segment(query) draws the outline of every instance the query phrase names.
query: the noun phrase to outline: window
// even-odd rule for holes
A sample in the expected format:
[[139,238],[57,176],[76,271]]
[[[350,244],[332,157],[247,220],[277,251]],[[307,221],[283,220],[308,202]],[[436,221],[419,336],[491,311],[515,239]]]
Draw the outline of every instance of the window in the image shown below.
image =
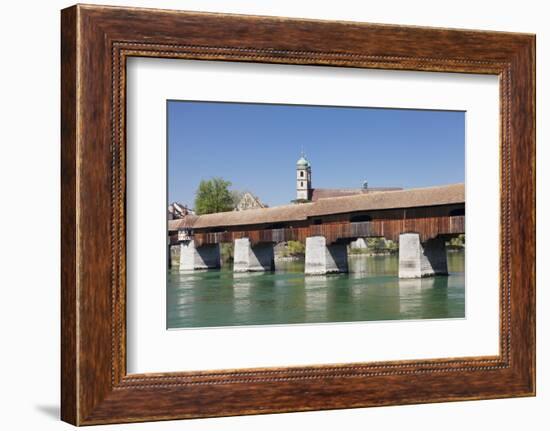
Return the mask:
[[301,187],[303,187],[303,181],[301,181],[300,184]]
[[217,228],[212,228],[207,230],[208,233],[218,233],[225,232],[226,230],[225,228],[221,227],[215,227]]
[[465,209],[463,208],[459,208],[461,209],[455,209],[451,211],[450,212],[449,216],[464,216],[465,214]]
[[304,172],[302,171],[300,171],[300,177],[303,177],[304,176]]
[[371,221],[371,217],[368,215],[358,215],[350,217],[350,222],[354,223],[357,222],[367,222]]

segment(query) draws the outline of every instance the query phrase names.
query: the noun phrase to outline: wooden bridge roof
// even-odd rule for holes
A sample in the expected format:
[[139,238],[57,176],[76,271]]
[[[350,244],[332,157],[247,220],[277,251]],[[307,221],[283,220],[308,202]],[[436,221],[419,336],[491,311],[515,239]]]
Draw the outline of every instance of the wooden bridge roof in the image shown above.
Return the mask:
[[315,202],[321,199],[339,197],[384,191],[404,190],[400,187],[370,187],[366,189],[361,188],[345,189],[312,188],[311,193],[311,201]]
[[310,217],[317,217],[326,215],[359,212],[363,211],[421,207],[465,203],[465,192],[464,183],[441,186],[391,191],[383,191],[347,196],[321,199],[311,203],[296,204],[241,211],[233,211],[202,215],[186,221],[174,220],[169,220],[169,230],[175,230],[185,227],[192,227],[196,229],[230,226],[265,224],[304,220]]
[[321,199],[315,202],[308,214],[310,217],[316,216],[373,210],[420,207],[464,203],[465,197],[464,184],[451,185],[411,189],[394,191],[376,192],[349,196]]
[[302,220],[306,220],[308,216],[313,203],[305,203],[301,204],[294,204],[265,208],[209,214],[199,216],[193,225],[193,228],[203,228],[242,225],[252,225],[268,223],[275,223]]
[[189,228],[192,228],[194,224],[199,216],[197,216],[193,214],[187,214],[181,218],[169,220],[169,230],[177,230]]

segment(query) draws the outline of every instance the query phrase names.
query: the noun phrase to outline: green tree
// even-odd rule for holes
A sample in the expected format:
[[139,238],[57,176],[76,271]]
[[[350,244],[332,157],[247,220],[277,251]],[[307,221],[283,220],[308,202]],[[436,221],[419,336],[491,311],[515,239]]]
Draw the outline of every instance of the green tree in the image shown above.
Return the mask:
[[465,234],[461,234],[456,237],[452,238],[451,238],[447,245],[451,248],[457,249],[464,248],[465,246]]
[[305,246],[302,242],[291,240],[287,242],[287,249],[289,256],[303,256],[305,253]]
[[233,198],[229,189],[231,182],[218,177],[207,180],[202,180],[196,192],[195,205],[195,210],[198,215],[228,211],[233,210]]

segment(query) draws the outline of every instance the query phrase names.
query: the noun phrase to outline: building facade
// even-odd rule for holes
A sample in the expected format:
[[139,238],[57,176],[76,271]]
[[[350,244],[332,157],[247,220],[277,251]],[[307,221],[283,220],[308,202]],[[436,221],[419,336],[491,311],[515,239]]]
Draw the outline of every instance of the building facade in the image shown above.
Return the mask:
[[307,201],[311,200],[311,166],[309,162],[302,153],[302,155],[296,165],[296,180],[297,184],[296,189],[296,201]]
[[244,192],[241,198],[235,207],[234,211],[242,211],[252,209],[264,208],[267,206],[262,203],[258,197],[249,192]]

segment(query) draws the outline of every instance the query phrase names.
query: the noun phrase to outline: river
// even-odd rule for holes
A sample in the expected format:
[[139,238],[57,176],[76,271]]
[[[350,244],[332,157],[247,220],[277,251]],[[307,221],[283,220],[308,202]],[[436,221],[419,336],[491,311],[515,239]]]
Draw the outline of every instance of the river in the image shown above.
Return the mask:
[[304,276],[304,262],[277,262],[277,271],[265,273],[233,273],[230,266],[219,270],[197,271],[193,273],[181,273],[176,269],[169,270],[167,296],[167,328],[187,328],[256,325],[396,320],[410,319],[461,318],[465,317],[465,295],[464,252],[448,252],[448,264],[450,275],[407,280],[397,278],[398,260],[397,255],[385,256],[352,255],[349,259],[350,273],[321,276]]

